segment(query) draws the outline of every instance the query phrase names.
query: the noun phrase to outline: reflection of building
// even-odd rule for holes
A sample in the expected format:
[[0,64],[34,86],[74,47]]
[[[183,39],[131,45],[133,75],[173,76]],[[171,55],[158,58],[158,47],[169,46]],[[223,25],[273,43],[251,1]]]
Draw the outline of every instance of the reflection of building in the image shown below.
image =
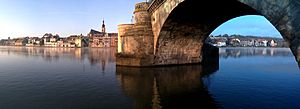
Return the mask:
[[74,57],[81,60],[84,54],[82,53],[82,49],[81,48],[76,48],[75,51],[74,55],[75,53]]
[[88,49],[82,48],[64,48],[60,47],[56,48],[50,47],[24,47],[16,47],[10,46],[12,47],[5,47],[5,49],[0,49],[2,53],[3,52],[11,53],[19,55],[33,56],[32,57],[38,56],[48,61],[51,61],[56,60],[61,58],[65,58],[76,59],[81,61],[85,58],[87,58],[89,61],[91,65],[97,65],[103,72],[106,70],[107,64],[113,63],[116,61],[115,56],[115,52],[116,52],[115,48],[100,48],[96,49],[92,48]]
[[89,42],[89,46],[92,47],[116,47],[117,45],[118,38],[118,34],[116,33],[106,33],[106,28],[104,23],[104,19],[103,22],[101,30],[103,31],[100,32],[92,29],[88,34],[89,40],[90,40]]
[[104,48],[98,49],[94,48],[90,48],[88,52],[88,60],[90,61],[91,65],[96,65],[100,64],[100,65],[102,72],[105,72],[107,63],[112,63],[116,61],[115,56],[115,48]]
[[237,58],[245,56],[291,56],[293,55],[289,48],[220,48],[219,53],[220,57],[226,58],[229,57],[233,57]]

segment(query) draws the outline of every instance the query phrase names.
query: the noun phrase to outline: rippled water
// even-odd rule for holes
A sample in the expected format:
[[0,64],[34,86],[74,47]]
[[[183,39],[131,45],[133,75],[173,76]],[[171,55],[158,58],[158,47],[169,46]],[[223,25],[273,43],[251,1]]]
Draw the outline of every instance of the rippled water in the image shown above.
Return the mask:
[[219,64],[213,65],[197,65],[145,68],[115,67],[115,48],[93,48],[89,49],[63,48],[36,48],[14,47],[0,47],[0,109],[109,109],[114,108],[118,109],[123,108],[128,109],[132,108],[137,109],[158,108],[225,108],[229,109],[238,108],[250,109],[259,108],[277,108],[281,109],[286,108],[300,108],[299,100],[300,102],[300,71],[289,49],[281,48],[220,48],[220,60]]

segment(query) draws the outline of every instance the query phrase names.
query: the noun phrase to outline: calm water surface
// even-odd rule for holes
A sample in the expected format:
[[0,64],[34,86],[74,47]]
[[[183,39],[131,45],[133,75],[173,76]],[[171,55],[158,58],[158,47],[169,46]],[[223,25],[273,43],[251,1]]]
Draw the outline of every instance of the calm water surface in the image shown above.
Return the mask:
[[116,67],[115,62],[115,48],[88,49],[62,48],[36,48],[14,47],[0,47],[0,109],[113,109],[147,109],[152,108],[156,109],[163,108],[206,108],[213,109],[217,108],[234,109],[249,109],[260,108],[269,109],[300,108],[300,71],[290,50],[285,48],[220,48],[220,64],[179,66],[147,68],[138,68]]

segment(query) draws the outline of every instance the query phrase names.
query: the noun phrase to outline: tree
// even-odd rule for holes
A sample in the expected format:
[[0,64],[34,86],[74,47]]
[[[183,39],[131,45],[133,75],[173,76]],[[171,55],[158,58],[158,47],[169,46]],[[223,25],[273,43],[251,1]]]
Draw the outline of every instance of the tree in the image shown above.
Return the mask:
[[223,37],[229,37],[229,35],[228,34],[224,34]]

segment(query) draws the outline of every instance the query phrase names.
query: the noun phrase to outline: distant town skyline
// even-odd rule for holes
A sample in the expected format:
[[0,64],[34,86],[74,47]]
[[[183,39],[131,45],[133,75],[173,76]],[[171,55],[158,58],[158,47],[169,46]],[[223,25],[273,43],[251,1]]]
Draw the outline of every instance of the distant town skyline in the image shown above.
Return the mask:
[[[0,9],[0,39],[6,39],[9,37],[13,38],[30,36],[31,37],[40,37],[46,33],[58,34],[63,37],[66,37],[70,35],[76,35],[81,34],[85,35],[92,29],[100,30],[102,23],[102,21],[104,18],[108,33],[109,32],[117,32],[117,25],[125,23],[131,23],[131,19],[133,15],[134,5],[139,2],[143,2],[146,0],[116,0],[112,1],[104,0],[86,0],[82,1],[64,0],[1,0]],[[225,23],[219,27],[212,33],[213,35],[226,34],[239,34],[244,35],[267,36],[273,36],[280,37],[280,33],[268,22],[268,20],[261,16],[246,16],[231,20]]]

